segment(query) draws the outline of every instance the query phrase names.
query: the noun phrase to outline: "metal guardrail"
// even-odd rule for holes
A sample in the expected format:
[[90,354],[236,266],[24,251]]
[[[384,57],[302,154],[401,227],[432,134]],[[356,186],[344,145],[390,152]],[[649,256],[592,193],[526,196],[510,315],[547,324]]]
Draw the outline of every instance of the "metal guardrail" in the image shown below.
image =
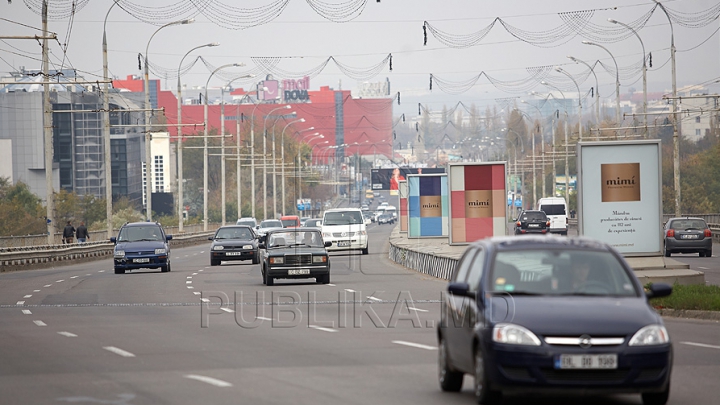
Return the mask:
[[389,259],[399,264],[425,274],[438,278],[449,280],[456,265],[458,260],[447,257],[437,255],[430,253],[425,253],[406,248],[399,247],[391,243],[389,253]]
[[[48,237],[45,233],[40,235],[1,236],[0,237],[0,252],[3,248],[20,247],[47,246]],[[88,241],[107,241],[107,230],[101,231],[93,231],[89,232],[90,237]],[[193,224],[189,225],[184,225],[183,234],[191,234],[203,231],[203,224]],[[167,234],[175,235],[178,231],[178,226],[163,227]],[[62,245],[62,232],[56,232],[54,236],[55,245]],[[208,223],[208,229],[216,229],[222,224],[218,223]],[[117,234],[120,229],[116,229],[113,234]],[[232,220],[229,224],[234,224]]]
[[[114,244],[108,241],[92,242],[80,244],[66,244],[7,248],[0,250],[0,272],[23,270],[46,267],[50,264],[63,262],[82,261],[102,259],[113,255]],[[207,237],[215,233],[214,231],[189,234],[174,235],[170,243],[171,247],[176,247],[207,242]]]

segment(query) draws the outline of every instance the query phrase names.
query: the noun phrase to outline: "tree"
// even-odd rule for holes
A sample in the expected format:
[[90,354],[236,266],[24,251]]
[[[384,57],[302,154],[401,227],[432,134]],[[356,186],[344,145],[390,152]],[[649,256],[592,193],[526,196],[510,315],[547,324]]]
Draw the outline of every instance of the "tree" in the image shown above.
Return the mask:
[[46,225],[44,213],[44,209],[39,198],[31,192],[26,184],[19,182],[15,185],[11,185],[9,179],[5,178],[0,178],[0,235],[16,235],[39,234],[46,232]]

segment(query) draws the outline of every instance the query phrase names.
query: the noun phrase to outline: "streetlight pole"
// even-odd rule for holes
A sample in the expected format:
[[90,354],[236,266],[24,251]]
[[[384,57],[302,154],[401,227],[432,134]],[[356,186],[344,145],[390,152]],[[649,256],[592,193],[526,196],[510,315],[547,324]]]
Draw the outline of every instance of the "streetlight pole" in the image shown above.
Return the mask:
[[145,156],[146,200],[146,206],[147,220],[152,221],[152,168],[153,164],[151,144],[152,135],[151,134],[151,111],[149,81],[148,53],[150,44],[154,36],[162,29],[173,25],[188,24],[195,22],[193,18],[171,22],[160,27],[153,33],[148,41],[144,58],[144,78],[145,112]]
[[617,126],[621,125],[620,100],[620,95],[619,90],[620,92],[619,69],[616,60],[610,51],[605,47],[599,44],[588,41],[582,41],[583,44],[597,46],[605,50],[609,54],[613,61],[615,65],[616,69],[616,116]]
[[183,141],[182,130],[182,97],[181,74],[181,69],[185,58],[192,52],[200,48],[219,46],[219,43],[208,43],[208,44],[197,46],[191,49],[182,57],[178,68],[177,91],[178,104],[177,121],[177,126],[178,172],[178,216],[179,220],[178,227],[178,232],[182,233],[184,224],[183,218],[184,204],[184,197],[183,193],[184,189],[183,180],[183,149],[182,145]]
[[107,238],[112,237],[112,187],[111,156],[109,97],[108,80],[109,82],[106,30],[107,19],[112,8],[117,4],[117,0],[113,0],[113,3],[106,13],[103,26],[103,39],[102,43],[103,59],[103,78],[104,82],[103,87],[103,128],[104,150],[105,172],[106,216]]
[[[595,100],[596,98],[595,105],[596,109],[595,113],[596,123],[596,129],[600,129],[600,114],[599,109],[600,105],[599,100],[599,86],[597,76],[595,72],[594,73],[594,68],[587,63],[583,61],[572,56],[568,56],[568,58],[577,63],[581,63],[588,67],[593,75],[595,79],[596,84],[595,89]],[[596,131],[596,140],[599,140],[599,131]]]
[[[281,207],[282,213],[285,214],[287,213],[286,209],[285,178],[285,164],[284,145],[284,141],[285,137],[284,134],[286,129],[292,124],[298,122],[305,122],[304,118],[299,119],[289,123],[284,127],[281,136],[281,201],[282,199]],[[310,127],[311,130],[315,127]]]
[[643,54],[642,72],[643,74],[643,104],[644,124],[645,138],[649,137],[648,136],[648,130],[647,123],[648,125],[647,106],[647,75],[646,54],[644,44],[641,38],[637,32],[631,27],[623,23],[613,19],[609,17],[608,21],[611,23],[620,25],[626,28],[632,32],[636,36],[640,42],[642,48]]
[[267,161],[266,157],[267,151],[266,152],[267,144],[267,118],[275,111],[282,109],[290,109],[291,107],[289,104],[284,106],[280,107],[270,110],[264,119],[263,132],[263,178],[262,182],[263,196],[263,219],[268,219],[267,214],[267,184],[266,186],[267,178]]
[[[208,125],[208,90],[209,82],[215,73],[222,69],[229,67],[237,67],[242,65],[237,63],[229,64],[223,65],[217,68],[211,73],[206,82],[204,96],[204,134],[203,138],[204,142],[203,147],[203,206],[203,230],[208,231]],[[224,206],[225,203],[224,199],[220,202]],[[220,135],[224,137],[224,133]]]
[[[241,212],[242,206],[241,201],[241,153],[240,118],[241,115],[240,110],[240,102],[237,106],[236,121],[236,179],[237,201],[237,219],[242,218]],[[229,87],[233,82],[240,79],[253,77],[253,75],[242,75],[230,80],[225,87]],[[222,218],[226,218],[224,214]]]
[[676,75],[676,60],[675,56],[676,50],[674,42],[674,30],[670,16],[664,5],[657,0],[653,0],[661,9],[665,14],[669,22],[671,30],[671,73],[673,104],[672,103],[673,127],[673,162],[674,178],[675,200],[675,217],[681,216],[680,165],[679,167],[680,155],[680,140],[682,132],[681,122],[678,115]]
[[582,96],[577,82],[570,74],[565,71],[560,67],[556,67],[555,70],[558,72],[563,74],[569,78],[575,85],[578,92],[579,112],[579,141],[582,141],[583,136],[582,129],[583,131],[582,112]]

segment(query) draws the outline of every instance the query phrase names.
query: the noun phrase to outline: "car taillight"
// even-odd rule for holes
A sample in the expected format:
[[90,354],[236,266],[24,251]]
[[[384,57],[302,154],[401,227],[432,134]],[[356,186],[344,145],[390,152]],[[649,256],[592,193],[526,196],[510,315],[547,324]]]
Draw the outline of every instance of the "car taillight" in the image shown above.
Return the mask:
[[704,236],[707,237],[711,237],[712,235],[712,233],[710,229],[705,229],[704,232]]
[[521,222],[519,221],[517,221],[516,224],[516,226],[520,227],[521,226]]
[[546,221],[546,227],[550,227],[550,221],[548,221],[550,220]]
[[668,230],[666,235],[668,236],[666,237],[672,237],[676,236],[674,235],[675,233],[673,229],[669,229],[671,230]]

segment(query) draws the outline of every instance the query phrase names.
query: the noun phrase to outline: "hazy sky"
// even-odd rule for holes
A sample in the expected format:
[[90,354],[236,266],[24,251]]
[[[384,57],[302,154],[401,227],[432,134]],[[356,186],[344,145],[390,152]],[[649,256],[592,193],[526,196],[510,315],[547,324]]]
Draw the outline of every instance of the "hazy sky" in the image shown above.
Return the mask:
[[[185,66],[199,54],[211,65],[210,69],[200,62],[182,76],[183,85],[204,86],[213,68],[230,63],[244,63],[246,67],[223,70],[224,76],[214,75],[209,86],[221,86],[230,78],[246,73],[256,73],[257,79],[234,82],[237,87],[250,88],[271,69],[277,79],[298,78],[309,72],[311,89],[315,90],[322,86],[354,90],[363,79],[372,82],[390,79],[393,95],[400,91],[402,104],[393,106],[396,115],[403,113],[417,114],[417,102],[435,111],[459,102],[486,107],[505,97],[527,98],[529,89],[546,94],[549,89],[539,83],[539,76],[573,94],[575,86],[566,77],[547,68],[560,65],[577,80],[583,94],[596,84],[594,77],[581,74],[588,69],[567,59],[568,54],[592,64],[597,61],[614,70],[613,61],[602,48],[581,44],[588,39],[605,46],[615,56],[621,72],[621,93],[642,90],[642,51],[638,39],[627,30],[624,40],[622,28],[607,22],[608,17],[633,26],[655,8],[654,1],[562,0],[549,1],[527,0],[486,1],[472,0],[273,0],[230,1],[188,0],[119,1],[106,19],[110,75],[119,78],[142,73],[138,65],[138,53],[144,53],[150,37],[162,24],[194,16],[194,24],[165,27],[153,37],[149,51],[151,78],[161,78],[163,89],[176,89],[176,73],[181,59],[192,47],[218,41],[219,47],[198,49],[185,59]],[[57,33],[60,41],[52,44],[52,61],[56,67],[75,68],[88,79],[101,79],[103,21],[113,1],[109,0],[78,1],[78,11],[71,17],[71,0],[50,0],[50,30]],[[677,55],[677,86],[710,82],[720,77],[719,23],[717,19],[698,28],[688,28],[678,21],[673,23]],[[670,26],[664,13],[657,7],[639,32],[647,53],[653,55],[648,74],[649,91],[670,91]],[[37,34],[41,24],[37,0],[15,0],[0,3],[0,36]],[[0,40],[0,75],[21,68],[40,69],[41,48],[37,40]],[[428,29],[427,46],[423,45],[423,21],[448,35],[466,36],[488,28],[495,19],[495,24],[482,39],[476,38],[473,46],[449,48]],[[718,6],[717,0],[675,0],[662,3],[681,19]],[[596,64],[601,97],[614,99],[615,74]],[[381,62],[392,53],[392,70]],[[342,69],[332,61],[319,71],[330,56],[342,65]],[[429,88],[430,73],[436,77],[432,92]],[[152,71],[167,72],[167,80]],[[459,46],[468,41],[458,39],[452,43]],[[474,85],[469,81],[484,72]],[[342,8],[356,10],[343,15]]]

